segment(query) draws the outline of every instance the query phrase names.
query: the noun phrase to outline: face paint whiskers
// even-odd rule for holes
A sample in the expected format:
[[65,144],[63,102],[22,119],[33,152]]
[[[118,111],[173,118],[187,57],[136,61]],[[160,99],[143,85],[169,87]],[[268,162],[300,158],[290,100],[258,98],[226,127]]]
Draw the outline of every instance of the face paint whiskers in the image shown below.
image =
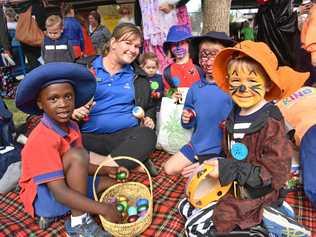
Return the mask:
[[250,86],[250,90],[254,92],[259,95],[260,95],[260,91],[262,91],[262,85],[260,84],[255,84],[257,85]]
[[239,91],[239,87],[241,86],[237,86],[229,85],[229,90],[230,90],[232,95],[238,92]]

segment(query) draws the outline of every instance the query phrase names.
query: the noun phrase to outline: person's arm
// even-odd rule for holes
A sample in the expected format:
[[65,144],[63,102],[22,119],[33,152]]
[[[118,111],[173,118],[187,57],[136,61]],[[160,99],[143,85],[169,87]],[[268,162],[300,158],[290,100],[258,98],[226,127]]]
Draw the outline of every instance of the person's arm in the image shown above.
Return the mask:
[[193,92],[192,87],[191,87],[188,92],[186,98],[184,105],[183,110],[181,121],[181,123],[182,127],[186,129],[190,129],[195,126],[196,122],[196,120],[195,116],[191,117],[189,122],[188,123],[184,122],[184,120],[183,116],[185,113],[185,111],[192,110],[194,111],[193,98]]
[[57,201],[72,209],[78,210],[94,214],[99,214],[106,218],[106,219],[116,221],[117,212],[115,206],[105,203],[97,202],[76,191],[69,188],[66,183],[64,179],[58,179],[47,183],[48,188],[52,192],[54,196]]
[[67,43],[68,47],[68,52],[70,56],[71,57],[73,62],[75,61],[75,56],[73,48],[68,39]]
[[102,33],[105,39],[105,43],[106,42],[111,38],[111,33],[106,26],[103,26],[102,29]]
[[6,23],[4,16],[3,10],[1,8],[0,11],[0,43],[2,47],[3,47],[5,52],[10,54],[11,46],[10,47],[10,42],[8,37],[8,33]]

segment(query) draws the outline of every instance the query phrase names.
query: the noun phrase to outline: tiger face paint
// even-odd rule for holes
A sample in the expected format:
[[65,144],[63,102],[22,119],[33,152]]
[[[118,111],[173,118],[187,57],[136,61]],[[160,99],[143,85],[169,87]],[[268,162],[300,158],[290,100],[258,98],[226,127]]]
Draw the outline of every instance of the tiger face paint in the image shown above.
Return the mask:
[[244,108],[249,108],[253,107],[263,100],[265,96],[266,91],[267,91],[265,74],[259,70],[253,69],[250,67],[244,67],[241,65],[234,65],[229,68],[228,67],[229,88],[229,92],[233,100],[239,107]]

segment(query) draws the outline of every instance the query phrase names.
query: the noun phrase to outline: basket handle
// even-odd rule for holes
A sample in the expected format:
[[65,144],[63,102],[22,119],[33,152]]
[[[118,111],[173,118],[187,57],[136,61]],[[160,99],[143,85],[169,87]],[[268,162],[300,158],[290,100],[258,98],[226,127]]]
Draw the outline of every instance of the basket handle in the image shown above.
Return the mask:
[[[111,159],[113,160],[111,161],[123,160],[123,159],[132,161],[136,163],[142,167],[145,170],[149,180],[149,187],[151,198],[152,200],[153,198],[153,188],[152,179],[150,174],[148,170],[144,164],[138,160],[134,158],[126,156],[119,156]],[[99,200],[96,193],[95,186],[95,182],[97,174],[102,167],[107,165],[106,164],[110,161],[108,160],[106,160],[100,163],[93,177],[93,191],[94,197],[96,201],[100,201]]]

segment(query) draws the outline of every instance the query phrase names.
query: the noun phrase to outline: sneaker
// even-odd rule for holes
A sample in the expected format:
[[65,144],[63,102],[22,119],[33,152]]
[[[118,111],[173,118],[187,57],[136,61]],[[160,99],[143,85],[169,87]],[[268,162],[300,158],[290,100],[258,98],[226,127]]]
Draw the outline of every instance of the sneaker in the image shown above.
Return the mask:
[[307,237],[311,236],[311,232],[307,230],[304,226],[300,225],[295,219],[275,208],[271,207],[265,207],[263,213],[263,221],[264,227],[268,230],[269,234],[269,236],[274,237],[292,236],[299,237]]
[[86,215],[88,216],[83,219],[83,223],[74,227],[71,227],[71,223],[70,218],[66,220],[65,224],[65,228],[67,233],[69,237],[111,237],[111,235],[107,232],[102,229],[93,219],[90,215]]
[[159,173],[158,169],[156,167],[153,162],[149,159],[147,159],[144,163],[145,167],[147,168],[149,172],[152,177],[156,177]]

